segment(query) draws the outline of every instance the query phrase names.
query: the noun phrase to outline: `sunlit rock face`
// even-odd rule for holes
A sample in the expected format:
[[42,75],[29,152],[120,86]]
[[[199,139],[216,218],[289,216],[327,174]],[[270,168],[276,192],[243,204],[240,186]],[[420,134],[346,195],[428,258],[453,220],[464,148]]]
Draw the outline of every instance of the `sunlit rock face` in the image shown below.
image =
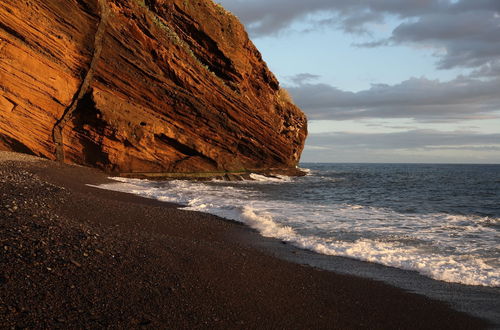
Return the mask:
[[138,172],[190,172],[291,169],[298,163],[307,133],[306,117],[290,100],[268,68],[237,18],[210,0],[185,1],[181,0],[7,0],[0,2],[0,149],[26,152],[67,162],[94,166],[113,173]]

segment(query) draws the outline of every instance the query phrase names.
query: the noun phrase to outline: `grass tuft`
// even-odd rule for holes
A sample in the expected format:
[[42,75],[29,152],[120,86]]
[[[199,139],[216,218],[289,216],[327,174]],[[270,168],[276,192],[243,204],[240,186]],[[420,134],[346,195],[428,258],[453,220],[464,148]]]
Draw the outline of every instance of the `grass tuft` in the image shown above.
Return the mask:
[[292,97],[291,96],[288,91],[284,88],[280,88],[277,93],[278,102],[282,104],[290,103],[291,104],[295,104]]

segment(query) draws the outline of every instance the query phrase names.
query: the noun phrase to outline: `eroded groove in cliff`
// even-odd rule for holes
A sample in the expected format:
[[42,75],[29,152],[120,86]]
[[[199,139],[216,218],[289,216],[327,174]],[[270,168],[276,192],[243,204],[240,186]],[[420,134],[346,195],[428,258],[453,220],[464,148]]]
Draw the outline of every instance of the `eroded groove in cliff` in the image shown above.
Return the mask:
[[192,157],[198,157],[203,159],[207,162],[211,164],[215,167],[217,166],[217,163],[211,158],[198,151],[193,148],[182,143],[175,139],[169,137],[163,134],[155,134],[155,138],[161,141],[181,154],[186,156],[185,157],[176,162],[178,162],[186,160]]
[[66,124],[72,116],[73,113],[77,108],[79,102],[87,93],[90,87],[91,82],[92,82],[95,70],[101,55],[104,36],[106,29],[106,24],[109,14],[106,0],[98,0],[100,9],[100,18],[94,40],[94,49],[91,62],[87,71],[82,81],[69,106],[65,110],[62,116],[55,124],[52,131],[53,140],[56,150],[56,160],[63,162],[65,158],[64,153],[64,149],[63,130]]

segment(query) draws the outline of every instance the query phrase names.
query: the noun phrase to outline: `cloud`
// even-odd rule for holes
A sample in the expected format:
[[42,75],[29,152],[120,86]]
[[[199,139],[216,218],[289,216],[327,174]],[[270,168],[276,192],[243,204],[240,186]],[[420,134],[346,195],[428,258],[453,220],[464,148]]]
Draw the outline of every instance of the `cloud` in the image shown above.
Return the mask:
[[228,9],[236,14],[248,28],[250,33],[255,37],[279,33],[279,32],[289,28],[292,23],[300,19],[303,19],[309,15],[321,11],[329,11],[333,9],[330,1],[326,0],[314,0],[310,1],[290,0],[275,0],[271,1],[257,0],[224,0],[220,2]]
[[[409,118],[424,122],[451,122],[473,119],[492,119],[500,117],[500,1],[496,0],[455,1],[437,0],[408,1],[396,0],[346,1],[329,1],[311,0],[306,7],[296,1],[289,1],[286,15],[273,11],[277,4],[284,5],[283,0],[277,0],[268,6],[258,1],[236,3],[248,7],[265,10],[260,14],[273,17],[272,21],[280,23],[278,29],[282,29],[298,20],[320,11],[342,16],[340,23],[345,31],[364,28],[368,23],[380,20],[380,16],[374,14],[398,16],[402,20],[387,39],[370,41],[357,46],[368,47],[379,47],[404,44],[436,48],[437,68],[444,69],[459,67],[471,69],[469,76],[460,76],[448,82],[419,78],[411,78],[394,85],[377,84],[366,90],[355,93],[341,90],[334,86],[313,82],[320,77],[304,73],[286,79],[292,83],[288,88],[296,103],[313,119],[343,120],[365,118]],[[260,16],[249,15],[248,19],[252,22],[259,22]],[[275,31],[270,26],[265,30]],[[325,24],[327,20],[323,19],[320,23]]]
[[288,30],[295,22],[307,22],[319,27],[330,26],[348,33],[370,33],[370,24],[384,22],[388,16],[399,19],[400,23],[392,32],[390,38],[355,44],[361,47],[376,47],[403,44],[432,47],[438,50],[438,68],[447,69],[456,67],[477,68],[486,65],[500,57],[500,0],[424,0],[416,1],[394,0],[369,0],[365,1],[337,0],[223,0],[222,4],[238,15],[247,26],[252,36],[257,37],[276,34]]
[[[406,46],[433,50],[437,69],[463,69],[469,73],[446,82],[414,77],[393,85],[377,84],[366,90],[358,92],[345,91],[331,85],[320,83],[320,77],[306,73],[284,78],[290,83],[287,87],[297,104],[314,120],[334,120],[396,118],[406,118],[421,122],[451,123],[475,119],[500,119],[500,0],[370,0],[362,1],[344,0],[218,0],[242,20],[253,38],[285,34],[301,28],[303,33],[329,28],[355,35],[353,46],[375,48],[379,47]],[[304,154],[305,159],[331,161],[419,161],[427,157],[427,161],[469,161],[500,162],[500,134],[481,134],[471,131],[448,132],[412,129],[400,127],[403,131],[395,133],[364,134],[349,132],[340,132],[324,134],[310,134]],[[391,27],[385,39],[376,39],[369,33],[378,24]]]
[[480,67],[480,68],[473,71],[470,76],[473,77],[480,77],[491,78],[500,77],[500,57],[499,59],[492,61],[491,62]]
[[482,134],[472,131],[456,131],[446,132],[435,130],[424,130],[420,129],[393,133],[372,133],[368,134],[349,132],[338,132],[314,134],[310,134],[308,141],[308,147],[327,149],[327,148],[359,149],[436,149],[441,150],[445,149],[456,150],[495,150],[500,151],[500,134]]
[[397,44],[422,44],[439,48],[444,48],[446,52],[439,56],[438,69],[448,69],[456,67],[479,67],[498,59],[500,54],[500,20],[493,12],[485,10],[476,10],[466,11],[450,10],[443,13],[430,13],[413,22],[402,23],[393,31],[390,40]]
[[299,75],[294,78],[295,85],[287,86],[295,101],[308,115],[309,119],[322,120],[342,120],[368,118],[409,118],[424,122],[446,122],[474,119],[487,119],[500,118],[500,78],[488,79],[479,79],[461,76],[449,82],[443,82],[421,78],[411,78],[396,85],[374,84],[370,89],[358,92],[343,91],[330,85],[321,83],[311,83],[300,78],[305,75]]
[[[349,0],[275,0],[271,2],[266,0],[222,0],[221,3],[228,9],[235,13],[247,26],[254,36],[260,36],[278,33],[288,28],[294,23],[301,20],[310,19],[321,24],[331,24],[347,32],[358,32],[365,29],[365,24],[384,21],[384,15],[395,15],[402,18],[422,15],[426,13],[444,9],[443,1],[437,0],[412,1],[390,0],[355,1]],[[311,18],[311,16],[320,13],[323,18]],[[330,17],[325,20],[325,15]]]
[[473,131],[454,131],[424,130],[420,129],[389,133],[374,133],[366,134],[355,132],[342,132],[311,134],[308,140],[302,158],[303,162],[375,162],[432,163],[500,163],[500,134],[483,134]]
[[296,85],[298,85],[314,81],[320,78],[321,76],[313,74],[307,73],[301,73],[296,75],[285,77],[285,78],[291,82]]

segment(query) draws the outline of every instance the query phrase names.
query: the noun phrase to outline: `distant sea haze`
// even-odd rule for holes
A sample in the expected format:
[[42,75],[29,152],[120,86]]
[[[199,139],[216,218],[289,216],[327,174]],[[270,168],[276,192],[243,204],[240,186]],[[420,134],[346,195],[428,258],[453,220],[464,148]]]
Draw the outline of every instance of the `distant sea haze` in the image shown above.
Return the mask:
[[205,183],[182,181],[154,182],[143,180],[117,178],[117,183],[102,185],[101,188],[134,193],[142,196],[186,205],[186,209],[206,212],[242,222],[259,231],[263,236],[276,238],[302,248],[328,255],[343,256],[418,272],[434,279],[468,285],[500,287],[500,165],[359,164],[301,164],[308,172],[308,176],[295,178],[285,177],[270,178],[253,174],[254,181],[235,182],[215,181]]

